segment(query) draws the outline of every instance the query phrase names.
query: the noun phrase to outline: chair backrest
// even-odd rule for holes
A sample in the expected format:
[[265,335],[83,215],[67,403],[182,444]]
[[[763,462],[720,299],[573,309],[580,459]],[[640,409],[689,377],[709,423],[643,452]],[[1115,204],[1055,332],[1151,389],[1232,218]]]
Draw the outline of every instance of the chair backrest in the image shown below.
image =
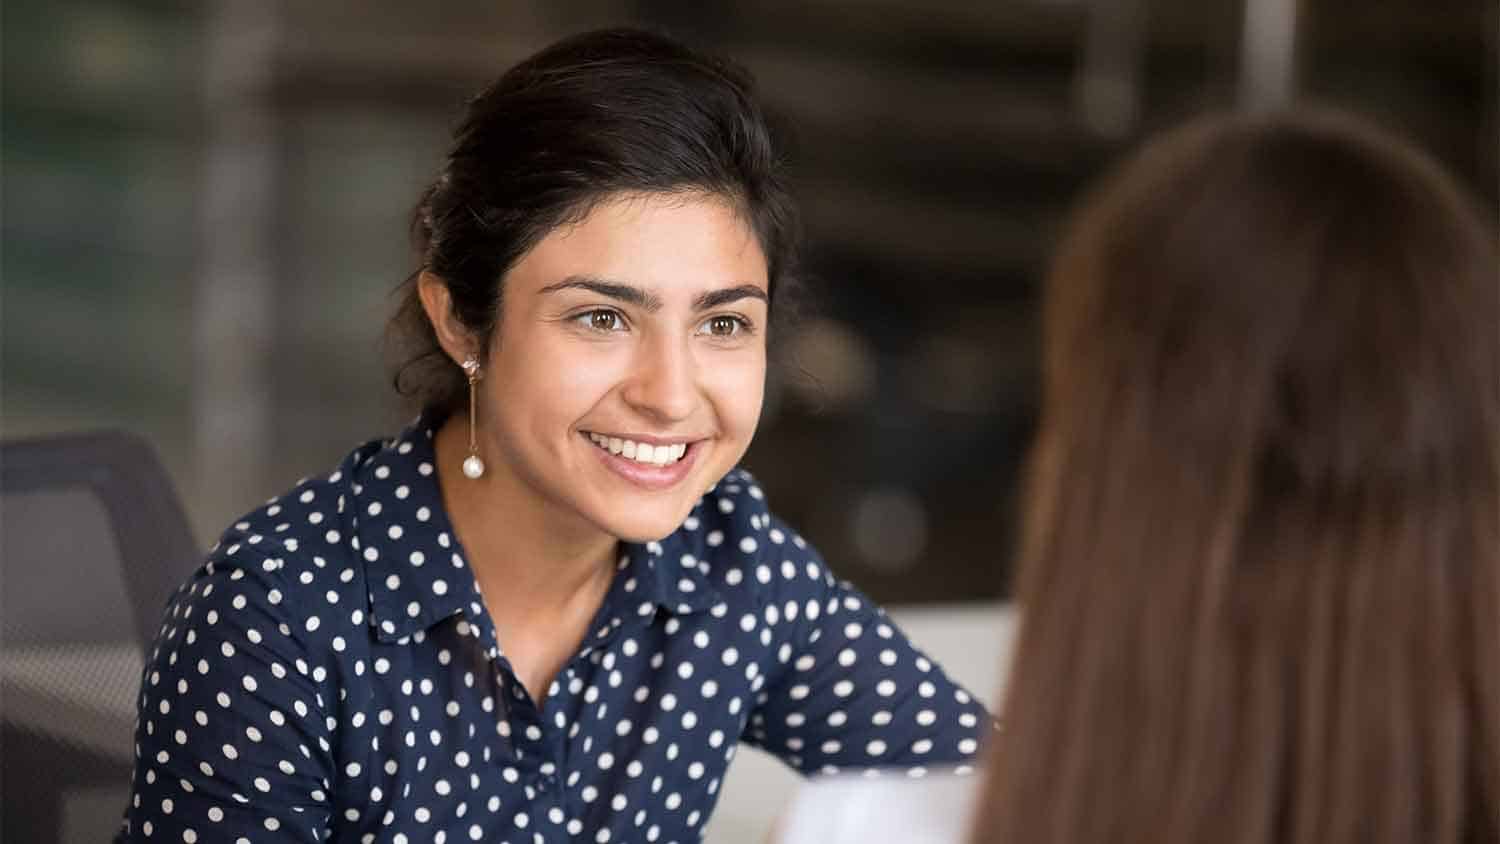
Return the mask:
[[0,445],[0,689],[0,775],[6,790],[0,821],[0,840],[63,844],[106,840],[115,829],[129,792],[135,703],[146,651],[159,626],[166,601],[197,564],[201,555],[167,476],[150,447],[129,434],[110,432],[8,441]]
[[11,643],[59,644],[117,641],[125,629],[145,648],[155,636],[166,600],[202,557],[170,481],[152,449],[140,438],[119,431],[7,441],[0,448],[0,526],[4,526],[0,574],[4,612],[0,614],[0,641]]

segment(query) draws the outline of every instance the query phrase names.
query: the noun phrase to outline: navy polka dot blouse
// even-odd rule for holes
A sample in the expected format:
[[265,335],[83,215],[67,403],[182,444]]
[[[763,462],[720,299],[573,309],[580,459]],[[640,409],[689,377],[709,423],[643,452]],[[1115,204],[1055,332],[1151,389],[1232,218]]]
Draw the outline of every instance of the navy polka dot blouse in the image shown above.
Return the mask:
[[869,599],[832,576],[811,547],[767,510],[761,491],[744,471],[732,472],[704,497],[678,531],[659,542],[625,546],[615,578],[586,638],[538,706],[516,680],[442,508],[428,426],[420,422],[395,440],[366,444],[327,476],[308,480],[234,525],[169,605],[142,680],[132,796],[117,841],[222,842],[685,842],[701,840],[728,766],[741,742],[762,748],[803,772],[966,765],[991,722],[981,706],[920,653]]

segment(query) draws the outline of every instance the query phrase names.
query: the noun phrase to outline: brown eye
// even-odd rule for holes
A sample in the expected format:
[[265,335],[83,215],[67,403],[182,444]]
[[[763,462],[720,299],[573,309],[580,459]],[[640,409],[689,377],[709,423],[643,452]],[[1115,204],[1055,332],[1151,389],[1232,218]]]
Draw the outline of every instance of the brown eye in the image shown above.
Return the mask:
[[588,316],[590,327],[596,330],[605,332],[617,330],[619,326],[619,318],[617,314],[611,311],[604,310],[592,311]]
[[739,321],[732,317],[722,316],[712,318],[707,322],[708,333],[714,336],[725,337],[733,336],[739,330]]

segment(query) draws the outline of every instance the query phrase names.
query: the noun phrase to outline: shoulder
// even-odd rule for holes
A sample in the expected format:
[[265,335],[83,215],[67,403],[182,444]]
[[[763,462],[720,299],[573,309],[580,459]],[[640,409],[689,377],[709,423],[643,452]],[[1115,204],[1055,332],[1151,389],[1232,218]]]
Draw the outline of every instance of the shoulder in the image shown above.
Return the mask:
[[242,618],[255,615],[277,620],[277,625],[301,625],[300,634],[316,633],[316,623],[307,630],[311,606],[344,604],[345,612],[361,613],[365,603],[364,567],[352,545],[354,476],[380,445],[376,441],[353,451],[330,473],[303,478],[290,489],[236,519],[209,550],[203,565],[182,585],[169,608],[167,622],[196,613],[201,616]]
[[679,531],[697,564],[697,568],[728,601],[751,601],[762,604],[821,594],[836,582],[816,548],[772,511],[763,488],[747,470],[735,469],[708,491]]

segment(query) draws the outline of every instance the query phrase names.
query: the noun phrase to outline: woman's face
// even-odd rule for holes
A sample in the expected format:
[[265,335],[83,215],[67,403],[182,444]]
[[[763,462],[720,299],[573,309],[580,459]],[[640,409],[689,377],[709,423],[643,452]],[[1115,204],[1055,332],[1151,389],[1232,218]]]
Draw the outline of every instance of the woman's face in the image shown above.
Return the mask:
[[484,457],[494,471],[506,472],[548,506],[627,542],[660,539],[677,528],[703,493],[741,459],[751,440],[761,409],[765,382],[768,270],[758,239],[728,204],[716,198],[629,195],[598,205],[582,222],[552,230],[505,275],[502,312],[480,388],[480,427]]

